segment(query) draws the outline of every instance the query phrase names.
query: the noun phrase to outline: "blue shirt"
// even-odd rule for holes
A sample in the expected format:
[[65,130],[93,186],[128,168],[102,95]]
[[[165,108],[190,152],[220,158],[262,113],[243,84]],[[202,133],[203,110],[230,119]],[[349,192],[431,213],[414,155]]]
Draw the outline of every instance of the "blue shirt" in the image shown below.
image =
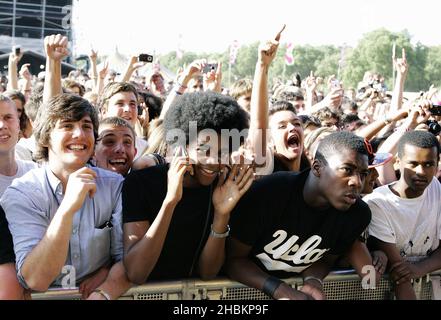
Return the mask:
[[[112,259],[118,261],[122,259],[123,252],[121,191],[123,179],[121,175],[99,168],[91,168],[97,173],[96,184],[96,192],[93,198],[86,196],[83,206],[74,214],[72,230],[67,257],[65,264],[75,268],[77,282],[104,265]],[[20,178],[16,179],[7,189],[0,200],[1,205],[5,212],[13,239],[19,281],[24,287],[28,288],[21,273],[22,266],[26,257],[43,238],[50,223],[63,199],[63,188],[61,182],[48,167],[31,170]],[[52,285],[60,285],[63,278],[66,274],[61,273]]]

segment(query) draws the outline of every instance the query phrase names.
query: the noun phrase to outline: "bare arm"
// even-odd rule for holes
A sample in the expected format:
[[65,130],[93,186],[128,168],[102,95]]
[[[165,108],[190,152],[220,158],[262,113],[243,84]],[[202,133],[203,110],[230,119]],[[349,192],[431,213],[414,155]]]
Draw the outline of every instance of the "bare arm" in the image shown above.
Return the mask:
[[97,189],[94,180],[96,174],[92,169],[84,167],[73,173],[69,177],[65,195],[46,232],[42,240],[32,250],[25,259],[21,271],[23,277],[26,283],[31,289],[39,291],[46,291],[50,285],[59,274],[66,261],[69,246],[70,236],[72,233],[72,226],[74,214],[81,208],[87,195],[93,195]]
[[43,102],[47,102],[53,97],[57,95],[62,94],[61,73],[61,60],[68,55],[68,51],[67,46],[68,41],[67,37],[59,35],[52,35],[45,37],[44,43],[45,47],[46,57],[46,71],[43,94]]
[[164,201],[162,206],[157,216],[151,226],[148,221],[133,222],[124,224],[124,244],[125,250],[124,265],[127,270],[129,280],[136,284],[144,284],[156,264],[163,247],[171,220],[176,204]]
[[402,58],[397,59],[392,56],[394,65],[397,71],[397,76],[392,96],[391,105],[391,110],[394,111],[399,110],[402,106],[403,94],[404,86],[408,70],[408,66],[405,51],[404,47],[402,50]]
[[377,120],[366,126],[357,131],[357,135],[358,135],[369,140],[370,140],[379,132],[386,126],[399,120],[403,118],[407,117],[407,111],[405,110],[399,110],[395,112],[389,117],[384,118],[386,119],[381,119]]
[[401,281],[397,281],[399,280],[396,275],[393,274],[391,269],[398,265],[403,265],[405,262],[401,256],[398,249],[394,243],[387,243],[380,240],[374,237],[373,238],[375,243],[378,247],[381,250],[388,256],[389,264],[393,267],[389,269],[391,277],[395,282],[396,287],[395,288],[395,292],[397,299],[412,300],[416,300],[416,296],[410,281],[409,280]]
[[[262,291],[264,286],[265,281],[269,278],[269,274],[264,271],[248,258],[248,256],[251,250],[251,246],[249,246],[232,237],[228,242],[228,256],[226,264],[227,272],[232,279],[240,282],[250,287],[252,287]],[[285,283],[281,283],[274,293],[273,298],[276,299],[281,299],[304,300],[310,298],[306,294],[294,289]]]
[[19,90],[18,83],[18,63],[21,59],[23,55],[21,52],[17,57],[13,51],[9,56],[8,65],[8,77],[7,90]]
[[128,66],[127,67],[126,71],[121,81],[124,82],[129,82],[132,75],[134,71],[141,67],[145,65],[145,62],[138,62],[138,56],[132,56]]
[[94,89],[97,85],[98,72],[97,69],[97,60],[98,52],[92,49],[90,55],[89,53],[89,57],[91,65],[91,72],[93,83]]
[[182,186],[184,175],[187,170],[187,165],[188,158],[175,156],[172,161],[168,173],[168,190],[159,212],[151,225],[149,221],[130,222],[124,224],[124,249],[125,253],[124,260],[124,265],[127,271],[129,280],[137,284],[143,284],[150,274],[157,262],[165,241],[173,214],[177,204],[182,199],[183,186]]
[[203,58],[200,60],[196,60],[191,63],[182,73],[179,78],[177,85],[177,87],[172,90],[167,97],[167,98],[163,105],[159,119],[164,119],[166,113],[176,98],[180,95],[184,93],[187,86],[192,77],[197,73],[201,72],[206,62]]
[[[218,233],[222,233],[226,232],[231,213],[237,203],[250,187],[253,181],[253,170],[251,166],[243,166],[235,164],[228,176],[226,170],[218,179],[218,184],[213,194],[214,219],[213,220],[212,230]],[[225,238],[217,238],[209,236],[199,259],[198,267],[199,275],[204,279],[209,279],[216,276],[224,262],[225,256]]]
[[[109,295],[111,299],[116,299],[126,292],[132,285],[129,281],[127,277],[125,269],[122,260],[113,265],[106,279],[97,289],[101,289]],[[104,299],[100,294],[94,292],[87,298],[91,300],[98,299]]]

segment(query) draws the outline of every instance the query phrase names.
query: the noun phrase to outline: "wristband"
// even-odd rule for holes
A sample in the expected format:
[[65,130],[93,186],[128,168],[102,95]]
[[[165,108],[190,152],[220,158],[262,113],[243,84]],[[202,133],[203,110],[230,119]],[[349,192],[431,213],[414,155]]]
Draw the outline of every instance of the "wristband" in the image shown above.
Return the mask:
[[211,225],[211,229],[210,236],[211,236],[215,238],[225,238],[229,235],[230,229],[229,225],[227,225],[227,231],[223,233],[218,233],[213,230],[213,225]]
[[277,289],[283,282],[283,281],[275,277],[271,276],[269,276],[265,281],[262,288],[262,291],[266,294],[271,297],[273,297],[274,293]]
[[103,290],[101,289],[95,289],[93,292],[99,293],[101,295],[107,300],[111,300],[111,299],[110,295]]
[[323,288],[324,282],[323,284],[323,280],[313,276],[308,276],[304,278],[303,281],[304,283],[309,280],[315,280],[320,283],[320,284]]

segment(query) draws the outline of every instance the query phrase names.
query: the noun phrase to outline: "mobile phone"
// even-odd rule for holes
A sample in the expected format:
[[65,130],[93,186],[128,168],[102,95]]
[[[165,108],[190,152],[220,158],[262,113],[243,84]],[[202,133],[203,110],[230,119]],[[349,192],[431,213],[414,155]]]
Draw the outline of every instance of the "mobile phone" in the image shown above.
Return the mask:
[[218,64],[216,63],[208,63],[204,66],[203,71],[203,73],[208,73],[212,71],[216,71],[218,66]]
[[20,54],[21,50],[20,46],[14,46],[13,49],[14,54],[17,56]]
[[340,88],[340,81],[336,79],[331,81],[332,88]]
[[431,106],[430,111],[431,115],[438,116],[440,116],[441,114],[441,105],[437,104],[432,104],[432,108]]
[[138,57],[138,61],[141,62],[145,62],[152,63],[153,61],[153,55],[145,54],[140,54]]

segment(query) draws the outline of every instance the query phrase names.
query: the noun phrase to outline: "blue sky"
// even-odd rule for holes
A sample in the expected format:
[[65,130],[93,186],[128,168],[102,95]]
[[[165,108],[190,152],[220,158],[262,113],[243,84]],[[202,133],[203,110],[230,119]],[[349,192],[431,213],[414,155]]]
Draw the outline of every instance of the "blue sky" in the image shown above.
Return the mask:
[[395,31],[408,30],[415,40],[427,45],[441,45],[441,1],[431,0],[302,0],[260,0],[256,1],[244,0],[162,0],[158,1],[144,0],[119,0],[97,1],[75,0],[75,22],[77,33],[76,53],[86,53],[92,46],[103,54],[111,53],[116,46],[124,54],[151,53],[166,53],[177,48],[179,40],[184,51],[206,52],[223,51],[236,39],[241,44],[272,38],[283,24],[287,25],[280,42],[291,42],[302,45],[342,44],[355,45],[364,33],[382,27]]

